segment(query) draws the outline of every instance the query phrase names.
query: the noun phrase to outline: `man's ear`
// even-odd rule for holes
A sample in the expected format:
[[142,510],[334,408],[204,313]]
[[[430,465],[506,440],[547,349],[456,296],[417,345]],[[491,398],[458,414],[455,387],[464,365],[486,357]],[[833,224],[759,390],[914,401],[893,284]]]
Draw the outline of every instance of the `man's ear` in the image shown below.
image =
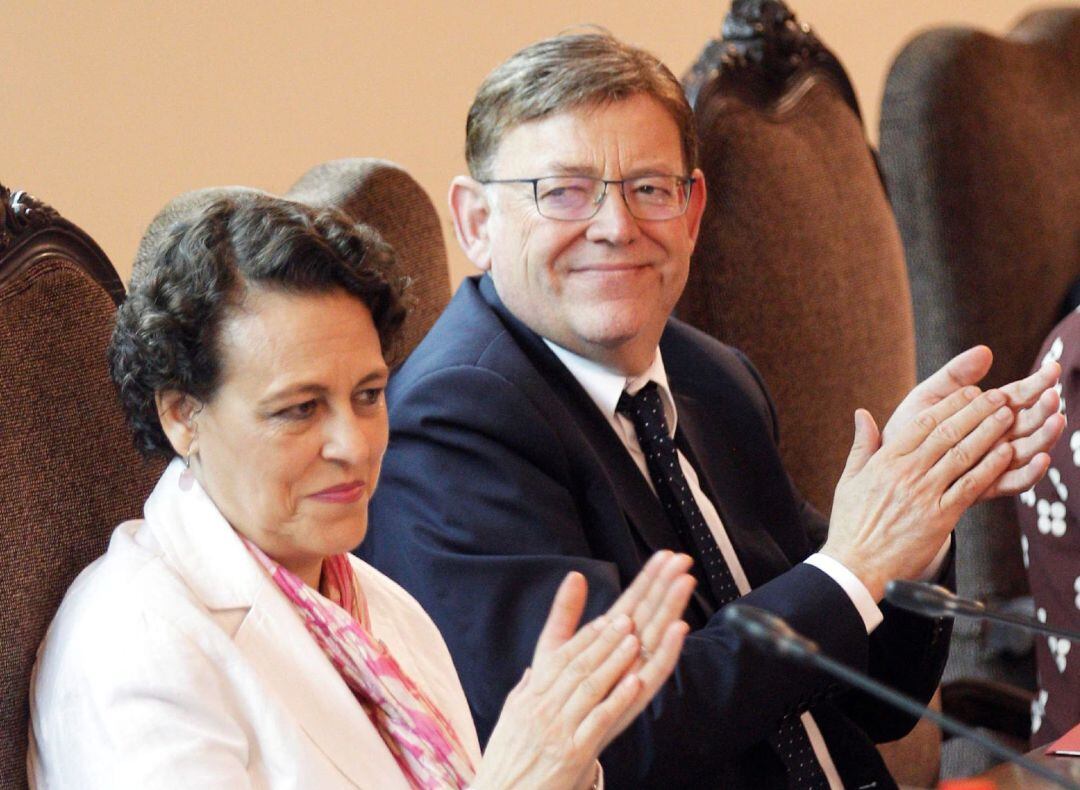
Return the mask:
[[448,199],[456,237],[461,248],[476,267],[483,271],[489,271],[491,266],[491,253],[488,222],[491,216],[490,204],[483,185],[471,177],[465,176],[457,176],[452,181],[449,192]]
[[689,235],[693,244],[696,245],[707,197],[707,190],[703,172],[699,169],[695,169],[691,175],[695,180],[692,188],[685,218]]
[[155,393],[155,400],[159,421],[165,434],[176,453],[185,458],[198,452],[198,441],[195,418],[202,405],[192,396],[173,390],[163,390]]

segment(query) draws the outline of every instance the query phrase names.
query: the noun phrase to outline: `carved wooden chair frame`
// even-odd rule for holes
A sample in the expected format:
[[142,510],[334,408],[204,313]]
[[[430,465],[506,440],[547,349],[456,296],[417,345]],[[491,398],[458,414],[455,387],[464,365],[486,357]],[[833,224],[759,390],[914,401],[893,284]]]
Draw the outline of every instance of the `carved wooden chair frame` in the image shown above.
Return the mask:
[[61,217],[55,209],[23,191],[14,191],[0,184],[0,287],[46,258],[61,256],[78,265],[119,305],[125,294],[122,282],[107,256],[98,244],[78,227]]

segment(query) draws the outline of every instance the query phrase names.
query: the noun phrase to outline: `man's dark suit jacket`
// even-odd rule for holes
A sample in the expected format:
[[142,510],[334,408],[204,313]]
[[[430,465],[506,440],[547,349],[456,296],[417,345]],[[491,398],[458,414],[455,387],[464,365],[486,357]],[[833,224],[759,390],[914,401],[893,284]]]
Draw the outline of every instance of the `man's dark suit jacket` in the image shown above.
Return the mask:
[[[587,618],[607,610],[654,550],[683,549],[654,494],[606,419],[541,339],[508,313],[488,277],[466,280],[430,333],[393,377],[388,391],[391,436],[361,555],[408,589],[436,621],[452,653],[483,742],[489,737],[506,695],[527,667],[555,590],[572,569],[587,576],[590,592]],[[849,596],[821,570],[802,564],[827,526],[794,489],[778,458],[776,417],[759,377],[740,353],[673,319],[660,344],[678,414],[677,441],[718,510],[753,589],[742,601],[775,613],[820,644],[824,652],[922,699],[929,699],[940,677],[948,646],[948,627],[886,608],[885,622],[869,637]],[[873,744],[905,735],[915,721],[840,688],[823,675],[762,654],[729,628],[699,589],[687,610],[690,632],[674,674],[635,723],[602,756],[608,787],[784,787],[783,767],[763,740],[786,712],[811,708],[846,787],[893,787]]]

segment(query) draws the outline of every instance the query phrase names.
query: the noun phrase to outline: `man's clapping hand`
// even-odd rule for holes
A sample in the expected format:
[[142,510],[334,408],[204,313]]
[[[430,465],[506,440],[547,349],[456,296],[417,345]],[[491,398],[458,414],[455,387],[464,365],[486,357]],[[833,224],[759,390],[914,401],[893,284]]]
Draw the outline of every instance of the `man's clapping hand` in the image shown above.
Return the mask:
[[855,414],[856,431],[853,445],[834,498],[828,537],[821,552],[838,560],[859,577],[875,600],[880,601],[889,579],[916,579],[933,559],[952,532],[961,514],[1002,480],[1012,465],[1015,444],[1007,439],[1017,419],[1009,397],[998,389],[982,393],[975,386],[963,386],[918,413],[914,418],[901,421],[885,444],[870,413],[860,409]]
[[[1050,463],[1048,452],[1064,430],[1066,418],[1059,411],[1059,396],[1054,388],[1060,376],[1060,366],[1051,360],[1027,377],[999,388],[1016,418],[1000,441],[1009,443],[1013,449],[1011,462],[998,478],[980,495],[980,499],[1016,495],[1031,488],[1046,472]],[[975,385],[988,374],[993,360],[992,352],[985,346],[976,346],[956,356],[935,373],[913,389],[897,408],[882,431],[882,443],[887,446],[900,429],[924,410],[940,402],[965,386]]]

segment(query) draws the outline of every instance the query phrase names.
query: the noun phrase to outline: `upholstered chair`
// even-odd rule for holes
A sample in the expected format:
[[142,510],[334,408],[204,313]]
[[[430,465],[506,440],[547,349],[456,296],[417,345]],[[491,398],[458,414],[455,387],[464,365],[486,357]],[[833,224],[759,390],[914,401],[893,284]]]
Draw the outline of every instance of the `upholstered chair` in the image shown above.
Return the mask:
[[800,25],[780,1],[734,2],[720,40],[712,42],[684,81],[692,96],[701,144],[700,162],[708,187],[708,201],[685,293],[677,308],[678,316],[745,352],[763,376],[775,400],[780,426],[780,450],[797,487],[826,515],[853,437],[853,412],[858,406],[868,408],[881,425],[916,381],[911,305],[900,237],[866,137],[852,89],[840,64],[807,27]]
[[[323,163],[306,172],[282,197],[316,207],[332,207],[341,210],[356,221],[370,225],[394,248],[401,273],[411,281],[408,292],[411,309],[398,344],[396,361],[400,362],[424,336],[448,302],[451,294],[446,249],[435,207],[420,185],[401,167],[385,160],[366,158],[348,158]],[[247,194],[266,194],[250,187],[231,186],[205,188],[185,193],[171,200],[154,218],[140,242],[132,277],[135,283],[169,227],[221,197],[241,198]]]
[[[686,290],[677,308],[678,316],[747,353],[774,397],[780,428],[780,451],[797,487],[826,515],[853,438],[853,412],[858,406],[869,409],[881,426],[915,382],[914,335],[908,281],[899,233],[864,130],[853,90],[839,60],[780,1],[737,0],[723,23],[722,38],[711,41],[682,81],[694,108],[701,145],[700,162],[708,187],[708,200]],[[892,773],[902,782],[925,787],[936,782],[941,735],[925,720],[904,740],[881,748]]]
[[410,280],[409,295],[411,308],[403,330],[399,348],[401,358],[417,345],[434,323],[448,302],[451,294],[447,254],[439,219],[433,203],[421,186],[402,168],[390,161],[368,158],[351,158],[327,162],[310,169],[285,193],[286,197],[316,206],[335,206],[355,219],[372,226],[395,251],[400,269]]
[[78,572],[105,550],[110,533],[119,522],[141,516],[141,507],[161,468],[142,461],[136,453],[107,370],[105,352],[123,287],[105,254],[89,236],[30,195],[0,186],[0,451],[5,463],[0,481],[0,574],[7,592],[0,619],[0,788],[26,788],[25,766],[29,716],[28,689],[37,648],[61,598]]
[[[1042,10],[1028,15],[1003,38],[966,28],[935,29],[916,36],[897,56],[886,81],[881,116],[880,161],[905,247],[914,302],[918,371],[925,376],[959,351],[975,343],[987,343],[995,353],[995,365],[985,384],[996,386],[1026,373],[1058,316],[1058,308],[1080,271],[1080,7]],[[958,580],[961,594],[995,603],[1027,593],[1014,503],[997,501],[971,509],[958,526]],[[957,622],[947,677],[968,676],[1031,684],[1030,664],[994,652],[978,624]],[[959,743],[955,757],[946,752],[946,770],[968,772],[980,769],[986,761]]]

